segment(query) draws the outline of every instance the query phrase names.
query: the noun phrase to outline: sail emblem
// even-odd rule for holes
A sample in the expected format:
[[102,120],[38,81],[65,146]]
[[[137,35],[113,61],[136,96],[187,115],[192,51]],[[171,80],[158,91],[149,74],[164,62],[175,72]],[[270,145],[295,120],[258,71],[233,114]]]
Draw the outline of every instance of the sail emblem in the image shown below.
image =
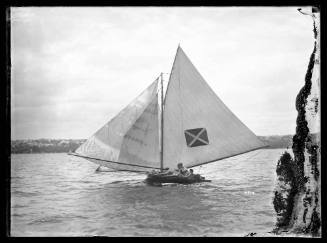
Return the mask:
[[186,143],[188,147],[194,147],[198,146],[207,145],[209,144],[209,142],[207,134],[207,130],[204,128],[197,128],[193,129],[185,130],[184,132],[186,140]]

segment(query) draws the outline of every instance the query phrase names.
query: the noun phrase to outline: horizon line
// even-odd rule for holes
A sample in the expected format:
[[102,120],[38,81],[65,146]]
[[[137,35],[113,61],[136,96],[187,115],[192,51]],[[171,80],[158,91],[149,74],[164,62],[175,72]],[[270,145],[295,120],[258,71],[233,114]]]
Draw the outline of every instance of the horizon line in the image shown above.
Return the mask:
[[[89,138],[19,138],[17,139],[11,139],[11,141],[16,140],[40,140],[44,139],[49,140],[85,140]],[[276,136],[294,136],[294,134],[273,134],[269,135],[256,135],[257,137]],[[314,134],[316,134],[315,132]]]

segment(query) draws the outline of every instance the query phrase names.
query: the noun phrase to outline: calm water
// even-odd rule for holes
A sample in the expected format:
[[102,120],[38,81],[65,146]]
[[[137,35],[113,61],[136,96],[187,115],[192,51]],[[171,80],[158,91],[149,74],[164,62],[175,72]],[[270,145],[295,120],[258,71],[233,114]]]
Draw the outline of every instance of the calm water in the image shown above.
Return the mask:
[[276,177],[275,173],[276,163],[284,149],[266,149],[252,152],[199,167],[194,168],[195,173],[200,173],[213,182],[189,185],[180,185],[172,184],[161,187],[148,186],[143,181],[146,175],[124,172],[95,172],[97,165],[83,159],[63,154],[13,154],[11,162],[11,235],[16,236],[175,236],[243,236],[251,232],[264,232],[271,231],[275,222],[275,214],[272,203],[274,186]]

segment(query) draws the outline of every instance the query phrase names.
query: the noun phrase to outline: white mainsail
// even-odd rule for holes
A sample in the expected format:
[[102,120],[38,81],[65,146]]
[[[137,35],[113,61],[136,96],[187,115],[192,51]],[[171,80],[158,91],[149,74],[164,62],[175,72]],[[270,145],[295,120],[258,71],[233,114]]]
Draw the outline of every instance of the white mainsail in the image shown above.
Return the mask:
[[159,159],[159,140],[158,117],[158,97],[157,92],[158,80],[156,80],[134,100],[116,116],[101,128],[75,151],[75,155],[85,158],[97,164],[119,170],[144,171],[148,171],[157,168],[158,170],[160,164]]
[[163,161],[164,167],[176,168],[177,162],[182,162],[186,167],[190,167],[218,160],[254,150],[265,146],[249,128],[248,128],[233,114],[208,85],[180,47],[178,48],[171,73],[165,99],[164,107],[163,154]]
[[[193,65],[180,47],[178,47],[165,96],[162,104],[161,100],[164,96],[162,88],[158,90],[159,78],[155,81],[140,95],[116,116],[100,129],[96,133],[77,149],[74,155],[82,157],[101,165],[118,170],[141,171],[150,171],[154,169],[171,168],[176,168],[177,163],[181,162],[187,167],[191,167],[233,156],[260,148],[264,146],[263,142],[258,139],[255,134],[238,119],[216,95]],[[160,102],[158,98],[159,90],[161,91]]]

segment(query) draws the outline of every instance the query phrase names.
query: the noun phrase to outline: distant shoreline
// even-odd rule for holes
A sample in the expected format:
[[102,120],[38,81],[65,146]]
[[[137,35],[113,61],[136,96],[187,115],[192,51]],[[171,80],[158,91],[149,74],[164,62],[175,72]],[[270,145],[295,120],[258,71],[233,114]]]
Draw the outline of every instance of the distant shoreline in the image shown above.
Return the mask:
[[[74,151],[83,143],[87,140],[85,139],[26,139],[22,140],[11,140],[11,153],[14,154],[48,153],[66,153]],[[258,136],[259,139],[263,141],[267,145],[268,145],[267,149],[271,149],[292,148],[292,141],[293,135],[274,135],[272,136]]]
[[[35,152],[31,153],[12,153],[10,154],[22,155],[37,154],[67,154],[68,156],[68,152]],[[288,147],[284,148],[278,148],[266,147],[261,149],[267,149],[271,150],[278,149],[288,149],[286,148]],[[291,147],[288,148],[289,149],[291,149]]]

